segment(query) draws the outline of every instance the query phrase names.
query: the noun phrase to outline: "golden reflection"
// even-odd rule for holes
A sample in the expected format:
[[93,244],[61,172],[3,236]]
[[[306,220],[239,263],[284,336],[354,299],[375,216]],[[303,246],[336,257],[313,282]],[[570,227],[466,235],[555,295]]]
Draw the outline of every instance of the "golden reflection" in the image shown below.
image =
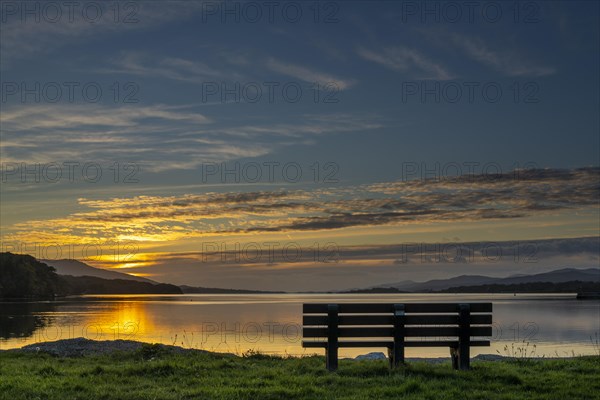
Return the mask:
[[109,303],[104,303],[109,305],[110,309],[100,315],[91,318],[86,321],[87,325],[96,329],[96,332],[101,332],[105,340],[112,340],[121,339],[136,340],[140,336],[147,336],[158,330],[151,313],[147,311],[146,306],[143,302],[133,301],[120,301],[113,304]]

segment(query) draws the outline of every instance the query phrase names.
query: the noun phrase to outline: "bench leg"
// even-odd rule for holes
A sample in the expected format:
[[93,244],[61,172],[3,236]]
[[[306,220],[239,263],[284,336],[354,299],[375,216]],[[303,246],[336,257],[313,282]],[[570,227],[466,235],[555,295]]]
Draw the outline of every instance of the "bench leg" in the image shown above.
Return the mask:
[[463,370],[470,370],[470,350],[469,346],[460,346],[458,347],[451,347],[450,351],[453,369],[458,370],[458,369]]
[[400,363],[404,363],[405,328],[405,309],[404,304],[394,304],[394,330],[393,334],[394,338],[392,347],[388,349],[391,369],[399,366]]
[[336,304],[328,304],[328,338],[326,350],[326,366],[329,371],[336,371],[338,367],[338,320],[338,314],[339,306]]
[[458,355],[458,368],[461,370],[470,370],[470,304],[459,304],[459,326],[460,332],[459,332]]
[[458,349],[454,347],[450,347],[450,352],[452,363],[452,368],[456,370],[458,369]]
[[404,364],[405,360],[404,359],[404,348],[401,346],[395,346],[388,348],[388,356],[390,364],[390,368],[395,368],[402,364]]
[[327,346],[326,349],[326,366],[329,371],[336,371],[338,367],[338,347],[336,346]]
[[470,348],[469,344],[460,343],[459,347],[459,351],[458,358],[459,364],[458,366],[460,370],[469,370],[470,368]]

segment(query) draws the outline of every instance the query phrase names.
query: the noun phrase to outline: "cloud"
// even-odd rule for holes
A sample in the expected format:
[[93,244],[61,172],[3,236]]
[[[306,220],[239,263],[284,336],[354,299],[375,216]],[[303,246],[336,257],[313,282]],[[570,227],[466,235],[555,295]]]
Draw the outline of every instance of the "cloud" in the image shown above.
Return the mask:
[[[188,59],[167,57],[161,59],[139,52],[124,52],[117,58],[111,62],[113,66],[108,68],[100,68],[96,72],[105,73],[118,73],[142,76],[156,77],[198,84],[220,81],[242,80],[243,74],[234,70],[225,68],[228,64],[238,67],[243,66],[248,74],[248,67],[253,65],[248,56],[240,54],[222,51],[211,58],[219,60],[219,68],[214,68],[203,62]],[[312,84],[317,83],[322,86],[332,85],[339,90],[347,90],[356,83],[354,80],[342,79],[326,73],[313,70],[306,67],[285,63],[270,57],[265,65],[268,70]],[[259,78],[252,78],[248,82],[255,82]],[[260,71],[254,71],[255,74]]]
[[455,33],[451,36],[453,44],[465,52],[469,57],[502,73],[508,76],[525,76],[540,77],[554,74],[556,72],[555,68],[537,65],[530,61],[526,57],[511,51],[495,51],[490,49],[481,38],[469,37]]
[[369,185],[313,190],[189,194],[180,196],[141,196],[103,200],[79,199],[79,205],[89,210],[71,214],[65,218],[29,221],[16,225],[10,239],[15,240],[21,236],[31,238],[36,235],[59,242],[63,239],[83,238],[87,241],[96,240],[101,231],[108,241],[122,236],[147,237],[164,242],[214,235],[246,235],[275,232],[310,232],[358,227],[417,224],[437,222],[515,219],[544,215],[559,210],[582,210],[596,208],[600,189],[598,183],[600,168],[582,168],[573,170],[534,170],[523,172],[521,180],[514,180],[514,173],[500,174],[493,179],[475,176],[442,179],[434,181],[400,181]]
[[22,107],[6,110],[3,114],[3,122],[7,124],[6,131],[29,131],[37,129],[44,129],[67,128],[92,126],[111,127],[127,127],[138,126],[148,119],[157,119],[166,121],[187,122],[197,124],[211,123],[210,119],[201,114],[185,110],[186,106],[171,106],[159,104],[151,106],[132,106],[116,107],[73,105],[33,105],[29,107]]
[[264,156],[286,146],[305,144],[313,137],[320,135],[374,129],[382,126],[372,117],[362,118],[355,115],[333,114],[321,115],[315,114],[294,116],[288,123],[273,123],[270,118],[254,118],[251,125],[232,121],[217,121],[199,110],[204,105],[141,105],[111,106],[99,104],[76,104],[68,105],[59,103],[47,105],[31,104],[2,108],[2,127],[3,145],[0,150],[3,162],[29,163],[58,162],[81,160],[110,163],[116,159],[139,163],[145,171],[155,172],[186,169],[191,170],[206,162],[223,162],[237,159]]
[[186,133],[212,124],[213,120],[189,106],[171,106],[160,104],[148,106],[134,105],[117,107],[98,104],[59,104],[47,105],[31,104],[18,107],[7,107],[2,114],[2,136],[8,140],[2,145],[1,152],[3,161],[21,163],[60,162],[76,160],[88,161],[100,163],[118,159],[158,165],[157,161],[167,161],[176,157],[173,153],[180,148],[182,152],[177,162],[185,162],[187,158],[199,153],[212,153],[214,158],[219,155],[239,153],[250,156],[258,154],[257,149],[250,146],[244,150],[238,145],[227,146],[222,142],[207,143],[192,155],[189,151],[189,144],[197,138],[188,138],[188,144],[179,142]]
[[272,58],[267,61],[266,66],[269,69],[275,72],[311,83],[318,83],[320,86],[333,85],[340,90],[346,90],[356,83],[352,80],[341,79],[325,73],[316,71],[305,67],[281,62]]
[[377,63],[390,69],[408,74],[414,79],[422,79],[449,80],[453,78],[452,74],[442,65],[431,60],[417,50],[402,46],[388,47],[378,51],[367,49],[361,46],[357,50],[358,55],[367,60]]
[[234,78],[239,75],[235,72],[218,69],[213,68],[202,62],[180,58],[166,57],[161,59],[157,59],[138,52],[123,53],[116,59],[112,61],[113,67],[97,69],[98,73],[125,74],[148,77],[156,77],[199,84],[215,81],[215,79],[230,78]]
[[[115,23],[115,13],[107,4],[100,4],[101,14],[99,18],[90,17],[90,22],[84,18],[82,12],[82,5],[78,3],[73,5],[72,21],[69,18],[70,12],[68,8],[60,3],[58,7],[62,10],[62,18],[57,22],[51,22],[43,18],[37,23],[32,15],[29,20],[22,20],[19,12],[13,15],[7,16],[7,21],[0,24],[0,60],[3,70],[16,60],[26,59],[44,54],[50,54],[59,48],[105,35],[121,34],[133,31],[153,29],[161,25],[190,18],[201,10],[202,2],[170,1],[168,2],[144,2],[136,3],[135,9],[123,7],[121,15],[122,19]],[[95,8],[89,10],[90,16],[94,15]],[[125,23],[125,15],[130,17]],[[21,3],[18,7],[23,7],[25,3]]]

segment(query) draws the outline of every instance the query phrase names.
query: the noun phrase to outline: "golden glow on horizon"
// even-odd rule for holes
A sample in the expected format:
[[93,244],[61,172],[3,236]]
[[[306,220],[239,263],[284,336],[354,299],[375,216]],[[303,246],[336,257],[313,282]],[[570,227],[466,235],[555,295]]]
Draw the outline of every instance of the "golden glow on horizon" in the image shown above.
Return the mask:
[[[122,269],[137,268],[142,267],[147,265],[148,264],[143,262],[139,262],[137,263],[133,263],[115,264],[118,265],[113,268],[114,269]],[[132,275],[136,275],[134,274],[129,274]]]
[[139,277],[150,277],[155,276],[158,274],[146,273],[139,273],[127,272],[127,274],[132,276]]
[[159,236],[154,236],[134,235],[119,235],[116,240],[119,241],[126,241],[145,242],[150,241],[155,242],[159,242],[163,241],[161,237]]

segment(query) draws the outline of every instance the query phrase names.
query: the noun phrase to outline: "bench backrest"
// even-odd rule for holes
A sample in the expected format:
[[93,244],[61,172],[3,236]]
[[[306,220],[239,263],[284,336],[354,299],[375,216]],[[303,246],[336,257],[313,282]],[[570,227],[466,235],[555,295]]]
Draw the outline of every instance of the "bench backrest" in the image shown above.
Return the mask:
[[303,305],[303,338],[327,338],[333,336],[341,338],[372,338],[393,337],[398,334],[398,324],[402,325],[402,334],[403,338],[458,337],[466,334],[465,329],[468,329],[468,337],[492,336],[492,303],[341,303],[337,304],[317,303],[308,303]]

